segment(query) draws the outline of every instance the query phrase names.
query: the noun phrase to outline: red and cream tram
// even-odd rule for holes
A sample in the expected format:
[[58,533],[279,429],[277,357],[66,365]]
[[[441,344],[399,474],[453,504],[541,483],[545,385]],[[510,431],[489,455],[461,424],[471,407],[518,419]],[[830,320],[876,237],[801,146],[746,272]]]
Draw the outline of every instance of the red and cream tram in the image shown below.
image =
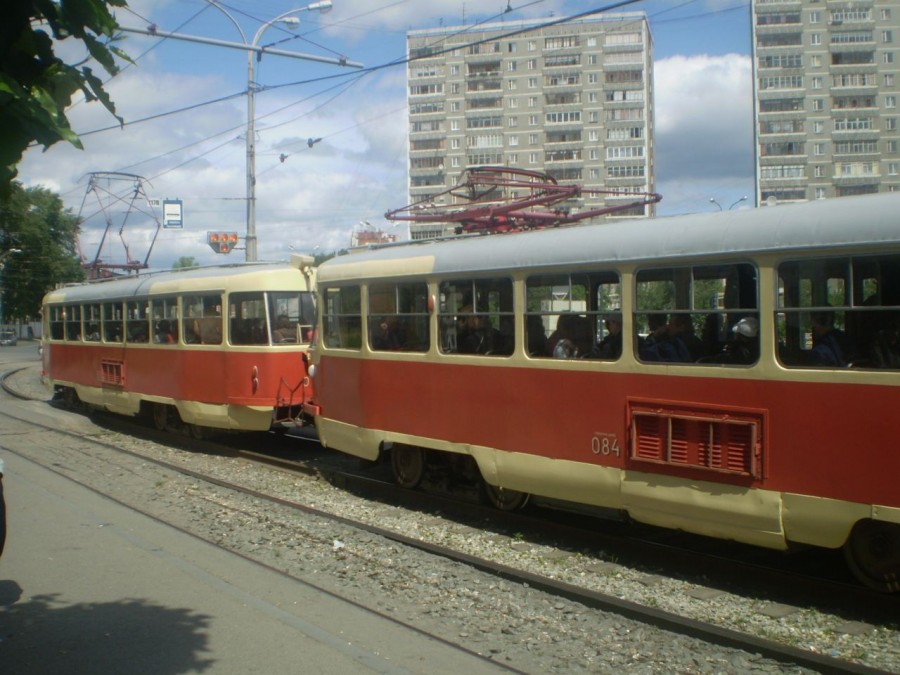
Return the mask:
[[624,510],[636,521],[779,549],[801,544],[845,549],[852,568],[867,584],[886,591],[900,588],[900,197],[891,194],[719,213],[633,221],[378,248],[333,259],[318,267],[318,339],[311,352],[315,398],[307,404],[324,445],[370,460],[389,450],[398,482],[414,487],[432,461],[452,465],[474,460],[494,503],[507,509],[522,505],[529,494]]
[[182,421],[199,437],[208,429],[241,430],[266,430],[297,417],[309,393],[304,358],[312,336],[314,271],[310,258],[295,255],[290,263],[243,264],[155,273],[64,287],[46,294],[43,303],[43,370],[54,391],[70,404],[78,401],[125,415],[151,414],[159,429]]

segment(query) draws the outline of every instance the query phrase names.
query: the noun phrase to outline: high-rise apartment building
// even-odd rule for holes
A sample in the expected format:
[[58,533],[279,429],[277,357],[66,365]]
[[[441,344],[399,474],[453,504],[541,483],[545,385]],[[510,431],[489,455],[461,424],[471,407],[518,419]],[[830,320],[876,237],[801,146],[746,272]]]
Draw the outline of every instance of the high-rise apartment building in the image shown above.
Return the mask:
[[756,85],[757,204],[770,204],[900,190],[900,137],[897,81],[900,71],[900,3],[896,0],[752,0],[755,87]]
[[[575,210],[631,201],[630,194],[654,191],[652,43],[645,14],[629,13],[566,21],[520,21],[413,31],[408,33],[409,170],[410,202],[429,200],[458,183],[467,167],[491,165],[543,171],[562,183],[578,183],[586,190],[617,190],[617,195],[587,195],[566,206]],[[447,229],[433,225],[411,225],[411,238],[440,236]],[[617,213],[618,218],[652,215],[652,205]]]

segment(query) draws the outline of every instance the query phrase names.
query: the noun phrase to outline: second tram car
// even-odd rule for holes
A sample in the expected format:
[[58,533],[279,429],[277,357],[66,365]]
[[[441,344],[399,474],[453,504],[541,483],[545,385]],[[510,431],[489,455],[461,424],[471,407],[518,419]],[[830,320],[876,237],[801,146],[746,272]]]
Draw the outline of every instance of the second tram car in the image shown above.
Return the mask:
[[518,508],[530,494],[622,510],[636,521],[778,549],[800,544],[845,549],[850,566],[865,583],[885,591],[900,589],[900,421],[900,196],[892,193],[718,214],[703,214],[376,248],[327,261],[318,268],[318,337],[311,353],[315,396],[307,405],[324,445],[371,460],[388,451],[399,483],[415,487],[431,463],[476,465],[493,502],[503,508]]
[[79,402],[127,415],[150,414],[159,428],[186,423],[194,435],[201,436],[209,430],[266,430],[299,418],[303,400],[309,396],[305,354],[312,338],[314,315],[314,271],[311,258],[294,256],[290,264],[243,264],[154,273],[69,286],[48,293],[43,300],[43,371],[53,390],[69,404]]

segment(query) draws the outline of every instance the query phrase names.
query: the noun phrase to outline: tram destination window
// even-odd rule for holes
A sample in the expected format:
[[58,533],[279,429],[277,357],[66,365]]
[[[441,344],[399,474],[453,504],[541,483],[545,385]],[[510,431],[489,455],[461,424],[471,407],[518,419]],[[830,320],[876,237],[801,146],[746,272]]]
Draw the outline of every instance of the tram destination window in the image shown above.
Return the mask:
[[213,345],[222,343],[222,297],[218,294],[204,294],[202,295],[187,295],[183,297],[182,304],[184,316],[182,321],[184,340],[189,344],[198,344]]
[[728,263],[714,265],[640,270],[636,276],[635,311],[633,317],[635,340],[634,347],[641,362],[652,363],[751,366],[759,360],[758,271],[750,263]]
[[49,318],[48,323],[49,335],[52,340],[64,340],[65,330],[64,324],[65,320],[65,314],[64,307],[60,306],[51,306],[49,309]]
[[110,302],[102,304],[102,332],[104,342],[122,342],[123,334],[123,319],[122,304],[119,302]]
[[360,349],[362,343],[361,328],[362,324],[361,309],[361,295],[360,286],[350,286],[325,288],[322,294],[324,304],[323,315],[324,345],[329,348]]
[[152,300],[151,307],[153,335],[153,342],[157,344],[177,344],[179,334],[179,322],[177,297],[159,297]]
[[315,317],[315,306],[312,293],[308,292],[285,291],[283,292],[267,292],[269,318],[271,323],[270,332],[273,344],[307,344],[312,340],[313,328]]
[[80,305],[69,305],[65,307],[65,339],[68,341],[81,341],[81,309]]
[[150,334],[149,327],[149,300],[144,299],[140,300],[126,302],[126,341],[130,343],[148,343]]
[[370,349],[374,351],[390,351],[427,352],[430,344],[428,303],[428,291],[425,282],[373,284],[368,287],[369,313],[367,318]]
[[794,368],[847,368],[900,369],[900,255],[822,258],[783,262],[778,268],[777,308],[775,317],[778,359],[784,366]]
[[100,329],[102,321],[101,316],[101,304],[90,304],[83,307],[84,340],[90,342],[99,342],[101,339]]
[[622,352],[621,286],[618,274],[613,271],[598,271],[534,276],[526,279],[526,303],[525,326],[526,349],[529,356],[535,358],[585,359],[618,360]]
[[439,286],[439,306],[440,348],[443,353],[455,353],[498,357],[512,355],[515,343],[515,320],[513,308],[513,282],[507,278],[492,278],[488,279],[443,281]]

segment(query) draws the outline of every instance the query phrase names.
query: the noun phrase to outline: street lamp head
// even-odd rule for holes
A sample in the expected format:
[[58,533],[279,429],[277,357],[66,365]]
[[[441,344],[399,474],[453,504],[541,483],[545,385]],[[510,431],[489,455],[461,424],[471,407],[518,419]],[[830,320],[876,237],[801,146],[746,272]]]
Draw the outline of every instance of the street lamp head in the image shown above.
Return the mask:
[[309,11],[318,11],[323,14],[329,12],[333,8],[333,4],[331,0],[322,0],[315,2],[311,3],[305,8]]
[[279,24],[280,23],[287,26],[295,27],[301,24],[300,18],[293,16],[289,16],[283,18],[279,20]]

